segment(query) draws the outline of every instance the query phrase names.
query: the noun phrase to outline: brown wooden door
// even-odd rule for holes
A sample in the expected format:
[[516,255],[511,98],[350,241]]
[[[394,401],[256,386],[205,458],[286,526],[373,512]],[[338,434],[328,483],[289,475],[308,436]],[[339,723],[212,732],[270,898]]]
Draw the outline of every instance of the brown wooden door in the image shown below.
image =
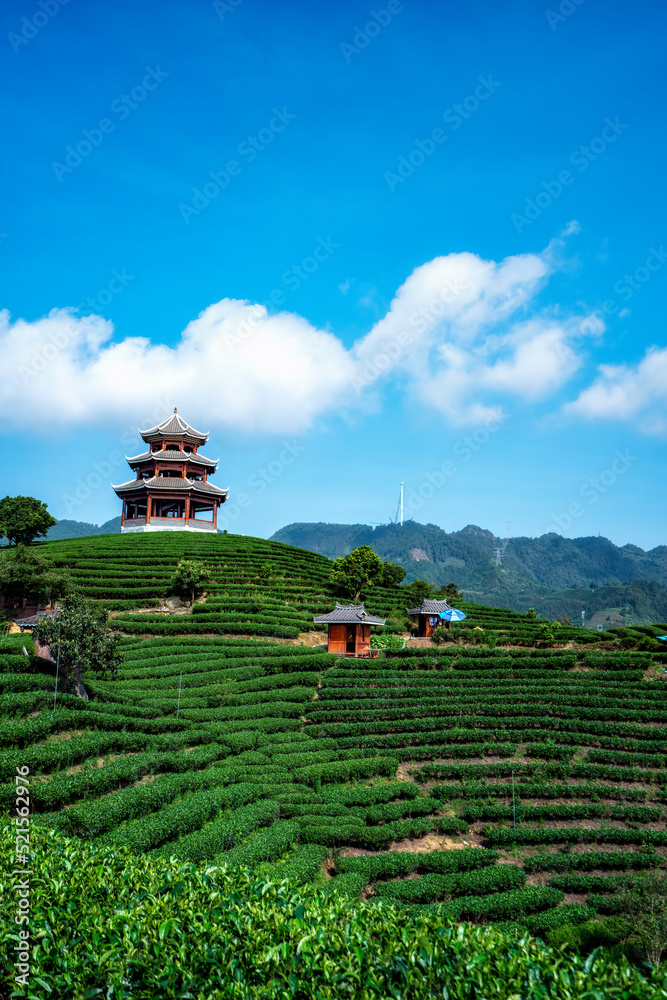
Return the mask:
[[338,655],[344,655],[346,651],[346,626],[342,624],[333,624],[329,626],[329,633],[328,652]]
[[357,627],[353,625],[348,625],[346,628],[346,653],[354,655],[356,654],[356,643]]

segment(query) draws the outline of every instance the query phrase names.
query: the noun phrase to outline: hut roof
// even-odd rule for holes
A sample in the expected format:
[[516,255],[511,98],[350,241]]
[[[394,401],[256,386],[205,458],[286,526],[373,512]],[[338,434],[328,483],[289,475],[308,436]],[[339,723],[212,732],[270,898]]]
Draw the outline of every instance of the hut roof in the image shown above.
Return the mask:
[[438,614],[442,611],[450,609],[450,604],[445,600],[433,600],[425,599],[419,607],[407,611],[407,615],[430,614]]
[[337,603],[334,610],[326,614],[319,616],[313,618],[314,623],[329,624],[335,623],[344,624],[363,624],[385,626],[386,619],[374,616],[366,612],[363,604],[355,605],[342,605]]
[[57,618],[59,614],[59,608],[52,610],[39,611],[34,615],[25,617],[25,618],[15,620],[15,624],[23,631],[25,627],[32,628],[40,620],[43,618]]

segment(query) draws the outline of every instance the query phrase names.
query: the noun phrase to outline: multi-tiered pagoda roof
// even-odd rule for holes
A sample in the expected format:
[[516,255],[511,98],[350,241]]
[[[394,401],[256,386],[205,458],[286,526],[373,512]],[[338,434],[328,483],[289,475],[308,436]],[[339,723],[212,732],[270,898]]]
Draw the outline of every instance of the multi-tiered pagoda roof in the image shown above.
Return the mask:
[[217,530],[217,507],[226,501],[229,491],[210,483],[208,477],[217,470],[218,462],[198,453],[198,448],[206,443],[209,435],[192,428],[175,410],[173,414],[157,426],[138,432],[149,447],[147,451],[135,456],[125,458],[135,474],[135,479],[112,487],[123,502],[121,531],[180,530]]

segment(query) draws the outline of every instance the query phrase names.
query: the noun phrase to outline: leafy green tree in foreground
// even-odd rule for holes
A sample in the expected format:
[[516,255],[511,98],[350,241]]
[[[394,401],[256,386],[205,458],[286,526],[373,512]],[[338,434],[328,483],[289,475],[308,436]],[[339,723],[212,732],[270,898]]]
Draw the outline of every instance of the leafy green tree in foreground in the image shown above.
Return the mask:
[[396,564],[384,562],[367,544],[354,549],[346,557],[340,557],[333,562],[330,577],[331,582],[345,590],[355,602],[359,600],[363,591],[368,585],[373,584],[380,586],[392,586],[401,582],[405,576],[405,570]]
[[38,602],[61,598],[72,590],[71,580],[66,573],[52,569],[49,563],[36,552],[23,544],[18,544],[13,550],[5,552],[0,558],[0,593],[15,607],[19,606],[24,598]]
[[20,543],[28,545],[37,538],[45,535],[50,527],[54,526],[57,522],[48,512],[46,504],[32,497],[18,496],[14,497],[6,496],[0,503],[0,537],[7,537],[11,545]]
[[207,568],[201,561],[181,559],[178,564],[170,582],[170,588],[171,592],[181,596],[188,597],[190,601],[194,602],[195,598],[200,595],[205,587],[210,581],[210,574]]
[[90,600],[77,595],[68,597],[63,600],[60,612],[56,618],[41,618],[33,628],[33,637],[42,645],[49,645],[54,660],[60,652],[60,670],[64,673],[66,685],[80,690],[83,670],[91,670],[103,677],[115,674],[123,660],[123,655],[118,648],[121,638],[111,633],[107,627],[108,615],[105,609]]
[[636,876],[629,880],[620,896],[620,901],[623,914],[630,920],[634,933],[640,944],[650,965],[657,969],[663,954],[667,949],[667,873],[656,869]]

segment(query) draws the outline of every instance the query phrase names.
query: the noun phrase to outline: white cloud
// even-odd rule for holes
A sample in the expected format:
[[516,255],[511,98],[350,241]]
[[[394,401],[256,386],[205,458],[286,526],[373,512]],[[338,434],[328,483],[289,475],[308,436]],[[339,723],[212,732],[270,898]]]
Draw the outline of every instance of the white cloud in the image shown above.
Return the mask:
[[355,385],[360,394],[375,382],[390,376],[399,377],[413,396],[442,413],[453,424],[477,423],[499,414],[508,396],[531,402],[547,398],[567,381],[583,361],[572,344],[575,333],[580,344],[587,335],[598,335],[604,327],[594,316],[558,319],[548,312],[526,319],[528,307],[550,272],[550,248],[542,255],[519,255],[500,262],[486,261],[468,252],[439,258],[415,270],[398,291],[385,317],[354,347],[361,366]]
[[591,386],[581,392],[577,399],[565,405],[564,412],[569,415],[595,420],[633,421],[644,433],[664,433],[667,429],[667,348],[651,347],[636,365],[600,365],[598,376]]
[[3,425],[35,430],[120,421],[127,427],[157,405],[176,405],[193,424],[270,434],[294,433],[309,427],[319,416],[377,399],[378,390],[386,380],[402,383],[410,395],[455,423],[474,423],[500,413],[508,397],[531,403],[548,398],[568,380],[582,362],[571,336],[600,333],[600,324],[588,317],[560,318],[558,309],[536,312],[533,300],[555,266],[548,247],[543,254],[524,254],[496,263],[469,253],[450,254],[418,267],[398,290],[386,314],[350,350],[331,332],[318,329],[295,313],[268,314],[264,306],[227,298],[208,307],[188,325],[174,346],[158,345],[143,337],[114,338],[113,324],[98,316],[79,317],[73,310],[54,310],[41,320],[11,322],[7,312],[0,313],[0,413]]
[[67,310],[54,310],[48,317],[31,324],[20,320],[11,328],[7,313],[0,314],[0,356],[4,359],[0,376],[0,404],[4,422],[32,429],[115,420],[131,423],[161,400],[172,401],[191,420],[239,430],[286,433],[304,429],[319,414],[337,404],[348,388],[354,371],[353,361],[338,338],[289,313],[268,316],[264,307],[227,299],[209,307],[187,326],[175,348],[154,344],[139,336],[112,342],[113,325],[99,317],[77,317]]

